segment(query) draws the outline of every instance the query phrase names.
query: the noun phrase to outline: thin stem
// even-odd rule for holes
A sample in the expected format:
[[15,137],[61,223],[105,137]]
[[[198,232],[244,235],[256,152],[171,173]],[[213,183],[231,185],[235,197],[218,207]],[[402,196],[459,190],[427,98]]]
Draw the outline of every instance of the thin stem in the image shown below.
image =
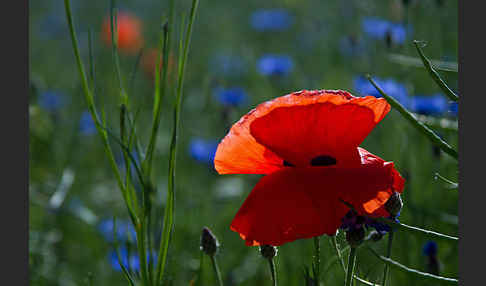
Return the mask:
[[314,240],[314,246],[315,250],[313,270],[314,272],[314,278],[317,284],[319,284],[320,274],[320,238],[321,237],[317,236],[313,238]]
[[414,44],[422,60],[425,67],[433,79],[442,90],[449,99],[457,102],[458,101],[458,97],[447,85],[441,78],[439,74],[435,70],[432,65],[430,60],[423,54],[423,52],[419,46],[419,41],[415,40],[414,39]]
[[432,274],[419,271],[415,269],[410,268],[395,261],[389,258],[387,258],[378,254],[374,249],[368,246],[366,247],[379,259],[386,263],[395,268],[403,271],[408,274],[413,275],[420,278],[435,282],[440,282],[444,284],[451,285],[455,285],[459,284],[457,279],[439,276]]
[[346,272],[347,271],[343,259],[341,255],[341,253],[338,247],[337,242],[336,235],[332,236],[331,237],[331,241],[336,251],[336,253],[339,259],[339,261],[344,272]]
[[213,271],[214,271],[218,281],[218,285],[221,286],[223,286],[223,284],[222,280],[221,275],[218,264],[217,263],[217,259],[216,261],[215,255],[210,255],[211,261],[213,267]]
[[[391,257],[392,244],[393,240],[394,232],[392,231],[389,232],[387,250],[386,257],[389,258]],[[387,279],[389,270],[389,268],[388,264],[385,264],[383,275],[382,284],[384,286],[386,286]]]
[[346,277],[345,286],[351,286],[353,276],[354,272],[355,263],[356,259],[356,247],[351,247],[348,262],[348,268],[347,266],[348,271],[346,273]]
[[275,265],[273,259],[268,259],[270,269],[272,278],[273,286],[277,286],[277,274]]
[[393,108],[394,108],[417,129],[429,138],[430,141],[437,146],[443,151],[451,156],[456,159],[458,159],[458,154],[456,150],[451,147],[448,143],[443,140],[435,133],[428,127],[420,121],[401,104],[396,100],[385,93],[373,80],[370,75],[366,75],[368,79],[371,83],[379,92]]

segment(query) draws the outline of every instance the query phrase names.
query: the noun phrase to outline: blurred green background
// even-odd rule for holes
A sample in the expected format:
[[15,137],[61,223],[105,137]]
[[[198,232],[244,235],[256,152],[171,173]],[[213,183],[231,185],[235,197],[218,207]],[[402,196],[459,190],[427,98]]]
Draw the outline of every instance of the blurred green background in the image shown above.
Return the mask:
[[[367,87],[360,79],[366,72],[378,78],[390,95],[400,99],[411,109],[438,123],[430,126],[451,145],[457,145],[457,106],[451,105],[445,96],[437,100],[439,89],[419,62],[412,40],[425,40],[424,53],[445,69],[453,69],[457,61],[457,1],[372,1],[358,0],[336,1],[296,0],[270,1],[200,1],[193,33],[185,81],[177,169],[177,189],[175,229],[169,254],[168,275],[173,285],[189,285],[196,275],[200,264],[199,240],[202,227],[207,225],[222,243],[218,257],[225,285],[271,285],[267,263],[260,256],[256,247],[247,247],[237,234],[228,229],[233,216],[260,177],[256,175],[217,175],[211,164],[211,154],[230,126],[259,103],[300,89],[344,89],[358,96],[364,94]],[[30,177],[30,225],[29,244],[31,285],[87,285],[89,278],[96,285],[118,285],[126,283],[120,271],[112,265],[111,253],[113,246],[106,231],[112,217],[127,221],[127,213],[99,138],[83,113],[88,109],[83,97],[68,30],[63,1],[30,1],[30,101],[29,105]],[[435,177],[435,172],[457,183],[457,161],[436,148],[393,109],[364,141],[362,147],[388,161],[394,161],[397,168],[407,180],[403,196],[404,206],[399,220],[407,224],[457,236],[457,192]],[[93,33],[93,51],[97,105],[104,107],[109,127],[117,133],[120,102],[111,51],[101,39],[102,23],[109,13],[110,1],[72,1],[73,14],[82,56],[87,66],[89,55],[88,29]],[[120,10],[132,14],[140,20],[144,43],[140,63],[151,48],[157,48],[162,19],[167,15],[167,1],[120,1],[116,2]],[[304,267],[312,263],[313,240],[293,241],[280,247],[276,260],[280,285],[304,285]],[[167,186],[168,152],[172,121],[172,97],[167,95],[164,102],[154,170],[157,179],[156,209],[162,219]],[[140,110],[138,130],[145,147],[149,137],[154,83],[140,64],[128,89],[132,110]],[[422,251],[428,238],[397,232],[393,247],[392,258],[410,267],[427,272],[428,257]],[[325,235],[321,240],[322,285],[340,285],[344,284],[344,274],[338,263],[331,263],[335,253]],[[458,276],[457,243],[436,240],[441,276]],[[371,281],[380,281],[384,265],[364,248],[359,250],[357,264],[360,275]],[[390,285],[431,285],[398,270],[391,269]],[[122,73],[128,82],[137,62],[137,54],[121,54]],[[203,262],[203,285],[217,284],[206,256]],[[444,80],[457,92],[457,71],[439,71]],[[190,1],[177,1],[177,14],[189,14]],[[371,245],[381,253],[385,253],[386,238]],[[269,55],[282,55],[283,59],[261,58]],[[127,243],[127,251],[133,253],[136,248]]]

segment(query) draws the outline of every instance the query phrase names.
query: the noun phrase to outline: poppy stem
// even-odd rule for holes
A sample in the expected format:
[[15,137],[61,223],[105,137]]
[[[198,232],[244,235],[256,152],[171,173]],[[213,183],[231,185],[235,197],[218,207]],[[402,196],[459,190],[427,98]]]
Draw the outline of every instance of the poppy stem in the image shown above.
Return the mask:
[[221,286],[223,286],[223,284],[219,267],[216,260],[215,255],[210,255],[211,261],[213,268],[214,271],[218,281],[218,285]]
[[351,286],[353,276],[354,272],[355,263],[356,259],[356,247],[351,247],[348,261],[348,265],[346,275],[345,286]]
[[[392,231],[389,232],[387,251],[386,256],[386,258],[390,258],[391,256],[392,244],[393,240],[393,236],[394,232]],[[387,278],[389,269],[389,265],[387,264],[385,264],[383,276],[382,282],[382,286],[386,286]]]
[[320,236],[316,236],[312,239],[314,239],[314,245],[315,251],[313,267],[313,272],[315,281],[318,285],[318,282],[320,278]]
[[272,259],[268,259],[272,278],[273,286],[277,286],[277,277],[276,268],[274,263],[273,258]]

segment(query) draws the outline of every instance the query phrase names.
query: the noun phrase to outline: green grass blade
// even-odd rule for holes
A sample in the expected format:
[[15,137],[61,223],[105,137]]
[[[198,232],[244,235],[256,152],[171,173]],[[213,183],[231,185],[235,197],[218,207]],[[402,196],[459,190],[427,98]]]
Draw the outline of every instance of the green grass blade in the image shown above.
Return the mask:
[[431,282],[439,282],[443,284],[450,285],[458,285],[458,280],[453,278],[449,278],[435,275],[428,273],[422,272],[415,269],[410,268],[399,263],[389,258],[379,255],[372,247],[366,246],[377,258],[381,260],[385,263],[396,269],[402,270],[404,272],[415,276],[420,278],[429,280]]
[[[390,258],[391,257],[391,253],[393,240],[394,233],[392,230],[388,235],[388,240],[387,249],[386,258]],[[382,281],[382,285],[385,286],[386,286],[388,276],[389,268],[388,264],[385,264]]]
[[123,85],[123,81],[121,71],[119,58],[118,51],[118,43],[117,45],[118,37],[118,26],[117,9],[115,5],[115,0],[110,0],[110,25],[111,33],[112,51],[112,55],[116,73],[119,84],[120,94],[121,98],[121,102],[126,105],[128,105],[128,97],[126,93]]
[[185,66],[188,54],[193,25],[198,5],[199,0],[193,0],[191,10],[190,18],[184,41],[184,52],[180,68],[176,97],[176,103],[174,107],[174,115],[172,139],[171,138],[169,161],[169,171],[167,201],[164,217],[164,222],[161,243],[159,253],[159,257],[156,283],[163,281],[164,270],[166,262],[170,239],[173,230],[175,207],[175,177],[177,148],[178,130],[180,117],[183,86]]
[[160,120],[161,110],[163,99],[165,95],[167,86],[168,84],[167,80],[168,68],[168,58],[170,43],[170,29],[167,23],[163,25],[163,34],[161,37],[161,52],[163,57],[162,70],[162,79],[160,79],[160,66],[157,58],[156,70],[155,71],[154,104],[152,127],[151,135],[150,138],[146,153],[146,156],[143,165],[147,172],[147,176],[150,176],[152,168],[152,161],[156,143],[157,139],[157,135],[160,124]]
[[436,145],[442,150],[456,159],[458,159],[458,155],[456,150],[451,147],[448,143],[444,141],[423,123],[417,120],[415,116],[411,113],[396,100],[392,97],[387,95],[373,80],[370,75],[366,75],[368,79],[372,84],[388,102],[395,109],[416,128],[425,135]]
[[[117,218],[113,217],[113,228],[114,246],[117,257],[118,262],[126,279],[128,280],[131,286],[135,286],[135,285],[134,281],[129,272],[123,264],[119,250],[119,246],[117,238],[116,223],[116,219]],[[126,259],[129,260],[129,259],[130,258]]]
[[75,33],[69,0],[64,0],[66,15],[70,33],[75,57],[80,78],[82,83],[83,93],[86,101],[88,105],[88,109],[95,124],[97,130],[102,139],[104,150],[108,158],[120,190],[130,213],[134,213],[133,212],[127,202],[127,197],[125,188],[110,145],[108,139],[108,135],[98,117],[92,93],[89,88],[84,66],[81,60],[77,38]]
[[419,41],[415,40],[414,39],[414,44],[422,60],[425,67],[433,79],[442,90],[448,98],[452,100],[457,102],[458,101],[458,97],[447,85],[441,78],[439,74],[437,72],[433,67],[430,60],[425,56],[423,52],[419,46]]
[[448,240],[457,241],[460,239],[459,238],[452,236],[440,233],[433,231],[427,230],[412,226],[407,225],[402,223],[398,223],[390,219],[386,218],[373,218],[379,222],[384,223],[388,225],[394,229],[399,230],[405,231],[411,233],[419,234],[432,237],[435,239],[443,239]]

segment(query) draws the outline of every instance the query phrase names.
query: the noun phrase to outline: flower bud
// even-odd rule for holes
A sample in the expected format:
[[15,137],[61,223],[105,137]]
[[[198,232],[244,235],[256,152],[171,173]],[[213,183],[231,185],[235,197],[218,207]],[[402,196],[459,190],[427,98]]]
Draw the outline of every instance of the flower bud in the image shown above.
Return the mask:
[[346,239],[348,243],[351,247],[356,247],[360,245],[364,240],[365,235],[365,231],[364,228],[360,227],[362,228],[353,229],[349,231],[346,232]]
[[211,231],[206,227],[204,227],[202,231],[200,245],[200,249],[205,253],[210,256],[214,256],[218,249],[219,245],[219,243],[217,239]]
[[366,239],[369,239],[375,242],[376,242],[382,239],[383,235],[383,233],[382,233],[374,230],[370,232],[368,238]]
[[398,192],[394,192],[394,193],[388,200],[385,204],[385,209],[389,212],[392,217],[397,217],[401,210],[403,206],[403,202],[402,202],[400,194]]
[[276,256],[278,251],[277,247],[269,245],[262,245],[260,248],[260,252],[262,256],[263,257],[267,259],[272,259]]

